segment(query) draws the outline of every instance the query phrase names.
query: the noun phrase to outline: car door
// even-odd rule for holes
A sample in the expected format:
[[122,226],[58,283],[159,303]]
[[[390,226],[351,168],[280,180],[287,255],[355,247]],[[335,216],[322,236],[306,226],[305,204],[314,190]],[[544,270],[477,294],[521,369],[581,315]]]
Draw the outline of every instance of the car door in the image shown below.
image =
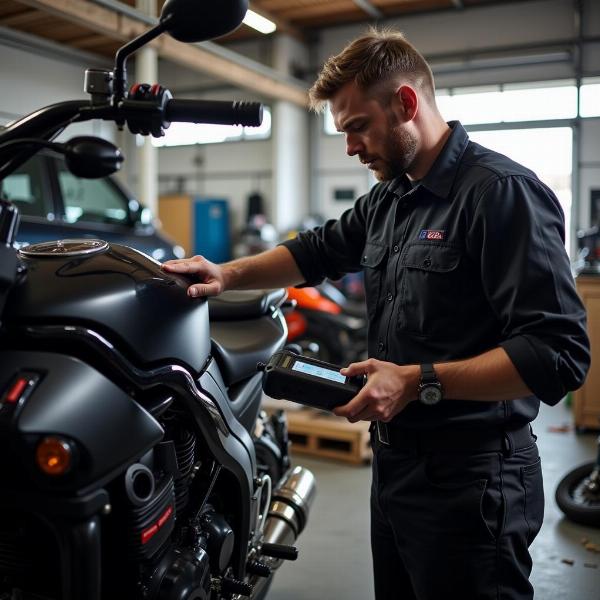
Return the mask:
[[9,200],[18,208],[21,218],[16,240],[18,246],[61,238],[62,227],[56,218],[60,208],[57,206],[49,172],[49,157],[42,153],[36,155],[12,173],[0,181],[0,197]]

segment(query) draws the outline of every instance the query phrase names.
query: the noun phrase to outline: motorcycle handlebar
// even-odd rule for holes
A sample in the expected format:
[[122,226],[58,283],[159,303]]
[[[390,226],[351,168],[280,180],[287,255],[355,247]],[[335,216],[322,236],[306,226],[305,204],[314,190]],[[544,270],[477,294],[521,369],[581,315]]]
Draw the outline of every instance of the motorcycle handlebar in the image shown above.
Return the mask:
[[186,122],[252,126],[259,126],[262,122],[263,113],[262,104],[255,102],[196,100],[179,100],[171,99],[167,104],[165,111],[166,120],[170,122]]

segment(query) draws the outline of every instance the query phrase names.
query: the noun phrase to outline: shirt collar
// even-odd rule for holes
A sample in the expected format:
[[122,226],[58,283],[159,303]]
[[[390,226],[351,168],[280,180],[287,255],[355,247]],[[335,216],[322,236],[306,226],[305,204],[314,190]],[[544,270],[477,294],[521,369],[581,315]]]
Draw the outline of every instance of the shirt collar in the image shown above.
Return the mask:
[[[459,121],[451,121],[447,123],[452,131],[429,171],[415,189],[422,186],[440,198],[448,198],[462,157],[469,140],[467,132]],[[413,189],[405,174],[390,182],[389,191],[398,195],[402,195]]]

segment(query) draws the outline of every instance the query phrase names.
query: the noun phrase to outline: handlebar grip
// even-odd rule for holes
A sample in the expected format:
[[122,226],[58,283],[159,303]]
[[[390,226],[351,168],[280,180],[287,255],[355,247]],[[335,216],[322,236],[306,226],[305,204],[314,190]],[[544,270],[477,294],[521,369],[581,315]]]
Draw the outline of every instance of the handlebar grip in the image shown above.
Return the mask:
[[198,100],[173,99],[168,102],[165,112],[166,120],[170,122],[186,122],[237,125],[257,127],[262,123],[263,108],[261,103],[253,102]]

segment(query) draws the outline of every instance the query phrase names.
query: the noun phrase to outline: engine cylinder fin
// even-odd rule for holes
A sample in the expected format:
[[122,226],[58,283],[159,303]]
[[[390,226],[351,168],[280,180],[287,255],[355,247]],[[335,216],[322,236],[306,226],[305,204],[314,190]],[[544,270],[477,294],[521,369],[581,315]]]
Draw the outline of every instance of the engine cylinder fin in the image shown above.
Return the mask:
[[178,430],[174,440],[178,472],[174,482],[176,505],[177,511],[181,512],[189,502],[189,476],[193,468],[195,460],[195,449],[196,443],[195,436],[186,429],[182,428]]

